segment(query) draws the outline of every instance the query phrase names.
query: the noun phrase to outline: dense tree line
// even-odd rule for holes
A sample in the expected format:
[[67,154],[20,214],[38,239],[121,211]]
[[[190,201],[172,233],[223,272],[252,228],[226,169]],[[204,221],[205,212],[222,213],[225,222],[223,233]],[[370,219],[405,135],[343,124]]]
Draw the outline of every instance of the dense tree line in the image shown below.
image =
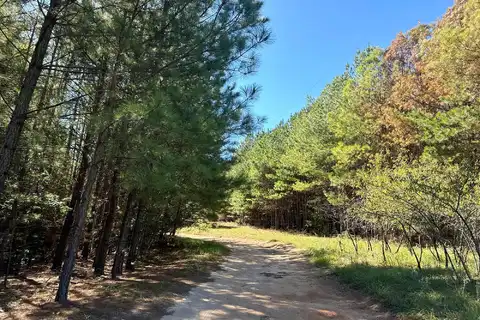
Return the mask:
[[326,86],[318,98],[310,100],[305,108],[274,128],[246,139],[236,155],[236,163],[230,172],[231,176],[243,179],[244,183],[234,189],[230,198],[230,211],[245,222],[265,227],[307,231],[322,235],[346,234],[356,247],[358,236],[381,240],[386,250],[392,250],[389,241],[396,240],[402,245],[408,245],[421,270],[423,250],[430,251],[439,261],[458,275],[473,279],[480,275],[480,8],[478,0],[459,1],[436,23],[429,25],[420,24],[406,33],[399,33],[388,48],[369,47],[359,53],[343,73]]
[[251,132],[257,122],[248,109],[258,91],[257,87],[238,88],[236,80],[255,71],[258,49],[269,40],[268,20],[261,15],[261,0],[66,0],[32,1],[0,1],[0,120],[5,129],[1,135],[0,164],[0,224],[1,270],[6,276],[35,263],[52,262],[52,270],[61,272],[56,301],[65,302],[76,258],[93,259],[95,273],[101,276],[105,271],[107,256],[111,254],[114,262],[110,272],[113,279],[122,273],[123,266],[133,271],[137,258],[147,253],[150,248],[187,222],[209,214],[224,202],[230,181],[226,174],[232,149],[238,136]]

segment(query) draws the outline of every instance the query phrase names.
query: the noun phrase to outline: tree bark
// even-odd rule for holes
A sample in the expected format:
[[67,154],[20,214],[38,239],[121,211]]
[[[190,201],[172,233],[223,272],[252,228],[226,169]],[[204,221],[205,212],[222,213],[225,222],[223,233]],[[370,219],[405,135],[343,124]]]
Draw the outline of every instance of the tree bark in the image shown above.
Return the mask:
[[107,255],[108,250],[109,242],[111,235],[115,218],[116,207],[117,193],[117,187],[118,171],[116,168],[112,177],[109,193],[108,202],[106,206],[107,214],[100,239],[97,247],[94,265],[94,271],[95,275],[103,275],[104,273],[105,263]]
[[177,229],[181,221],[181,202],[178,203],[180,204],[178,204],[174,219],[173,226],[171,233],[171,236],[175,236],[176,234]]
[[86,213],[88,209],[95,181],[97,177],[99,160],[102,159],[103,153],[102,135],[99,135],[95,148],[95,151],[91,162],[87,172],[87,177],[83,191],[80,200],[75,207],[73,223],[69,237],[67,252],[67,256],[62,267],[59,284],[55,300],[61,303],[66,303],[68,298],[68,290],[75,263],[76,252],[79,244],[81,234],[84,226]]
[[[80,165],[75,183],[72,192],[72,196],[69,205],[70,208],[66,216],[62,229],[60,238],[58,243],[56,249],[51,269],[56,270],[60,268],[63,260],[68,238],[73,220],[74,210],[76,205],[80,200],[82,190],[89,165],[88,160],[91,151],[90,146],[92,138],[92,125],[90,122],[85,129],[86,133],[83,146]],[[103,97],[104,93],[103,87],[105,79],[105,70],[102,69],[95,92],[92,109],[95,114],[98,110],[99,106]],[[77,107],[75,104],[75,110]]]
[[112,279],[116,279],[117,275],[122,275],[123,271],[123,263],[125,255],[125,244],[128,234],[129,227],[132,219],[133,207],[134,196],[132,190],[128,196],[124,215],[122,221],[121,229],[116,249],[114,261],[111,272]]
[[12,210],[11,214],[12,218],[11,225],[9,228],[10,237],[8,255],[8,261],[6,267],[4,278],[4,282],[3,284],[6,289],[7,286],[8,276],[10,272],[10,268],[12,259],[13,244],[15,239],[16,226],[17,222],[17,213],[18,201],[19,200],[15,199],[12,206]]
[[80,200],[83,186],[84,185],[88,167],[89,166],[88,159],[90,151],[89,140],[91,140],[87,131],[87,135],[82,152],[82,157],[79,171],[72,192],[72,196],[69,205],[70,208],[65,218],[61,233],[60,238],[57,244],[51,270],[58,270],[61,266],[64,257],[64,253],[67,245],[67,241],[69,236],[70,230],[73,222],[74,210],[77,204]]
[[11,166],[15,151],[18,145],[19,141],[24,125],[37,82],[41,73],[43,62],[47,52],[53,29],[57,22],[57,16],[63,4],[64,0],[51,0],[49,8],[43,22],[35,48],[32,54],[31,60],[22,82],[20,90],[14,104],[14,109],[5,133],[4,142],[0,151],[0,197],[4,192],[7,175]]
[[93,230],[95,217],[93,216],[91,221],[87,224],[87,229],[85,234],[83,243],[82,247],[82,251],[81,256],[82,254],[82,259],[86,261],[88,258],[90,254],[90,238],[91,240]]
[[142,208],[140,204],[138,205],[137,214],[135,220],[135,224],[133,229],[131,242],[125,268],[129,271],[134,271],[135,269],[135,262],[136,262],[138,246],[140,241],[141,218]]

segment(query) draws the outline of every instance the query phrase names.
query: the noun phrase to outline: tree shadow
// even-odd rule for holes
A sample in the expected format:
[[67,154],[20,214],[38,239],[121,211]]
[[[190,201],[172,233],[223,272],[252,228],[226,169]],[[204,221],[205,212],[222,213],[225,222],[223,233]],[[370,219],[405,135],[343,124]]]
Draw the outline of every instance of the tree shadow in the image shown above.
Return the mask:
[[211,228],[216,229],[234,229],[239,227],[237,226],[232,226],[219,224]]
[[[203,253],[218,250],[220,245],[209,241],[201,241],[189,242],[181,240],[176,246],[155,251],[154,255],[144,259],[139,263],[134,272],[126,272],[117,280],[111,280],[108,276],[102,277],[94,277],[90,267],[91,261],[78,261],[76,271],[70,286],[68,306],[61,306],[53,301],[58,282],[58,276],[45,267],[43,271],[23,276],[17,281],[12,283],[12,289],[2,292],[2,305],[13,307],[3,309],[10,319],[121,319],[145,319],[160,318],[168,313],[168,309],[184,296],[193,288],[204,282],[213,281],[210,277],[211,271],[218,270],[219,254],[217,260],[202,260]],[[46,284],[43,279],[54,279]],[[111,267],[111,260],[107,265],[106,271]]]
[[328,256],[332,254],[324,249],[312,250],[315,262],[331,269],[340,280],[351,287],[369,295],[397,314],[414,317],[421,315],[432,315],[439,318],[452,319],[461,315],[463,319],[477,319],[480,314],[480,302],[475,299],[476,293],[473,286],[467,287],[453,279],[451,270],[440,268],[427,268],[420,271],[416,269],[403,267],[377,266],[355,263],[343,266],[334,266],[330,264]]
[[3,311],[8,311],[9,307],[8,306],[13,302],[19,299],[20,299],[18,292],[10,288],[1,287],[0,292],[0,302],[1,300],[0,306]]
[[[210,281],[209,276],[203,273],[197,276],[193,276],[186,278],[172,278],[156,276],[120,279],[113,283],[110,281],[104,285],[89,291],[87,295],[85,290],[81,289],[75,289],[70,292],[76,298],[72,298],[71,304],[65,314],[68,315],[68,319],[145,319],[160,318],[168,314],[168,309],[175,304],[177,299],[187,294],[193,288],[206,281]],[[31,313],[28,317],[32,319],[45,319],[52,316],[52,315],[58,307],[57,305],[46,305]]]

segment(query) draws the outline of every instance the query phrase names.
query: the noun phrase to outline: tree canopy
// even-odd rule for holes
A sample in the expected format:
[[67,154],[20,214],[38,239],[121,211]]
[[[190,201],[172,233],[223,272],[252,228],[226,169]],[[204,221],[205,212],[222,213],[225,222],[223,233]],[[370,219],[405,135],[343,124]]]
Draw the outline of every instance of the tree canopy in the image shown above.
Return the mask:
[[456,261],[462,261],[463,270],[470,279],[480,275],[480,211],[478,194],[479,176],[479,151],[480,108],[478,80],[478,24],[480,13],[478,1],[458,1],[439,22],[429,25],[420,24],[407,32],[398,34],[388,48],[370,47],[357,53],[343,73],[326,86],[318,98],[310,99],[306,107],[273,129],[249,137],[237,151],[231,175],[243,180],[244,184],[230,193],[230,212],[255,225],[312,232],[327,235],[347,233],[351,236],[415,239],[410,244],[443,246],[453,250]]
[[108,253],[113,250],[115,257],[111,273],[112,279],[122,273],[123,265],[132,270],[138,255],[175,232],[177,228],[198,218],[208,216],[225,202],[232,179],[227,176],[232,150],[239,136],[247,134],[260,123],[250,112],[251,103],[260,91],[256,85],[238,87],[237,80],[256,71],[258,63],[258,51],[270,38],[268,19],[262,15],[262,2],[255,0],[202,1],[182,0],[98,0],[51,0],[47,1],[3,1],[0,5],[0,64],[1,120],[6,131],[1,135],[0,170],[2,270],[7,275],[28,265],[53,260],[52,270],[61,271],[56,300],[65,303],[78,249],[84,259],[93,258],[95,274],[103,275]]

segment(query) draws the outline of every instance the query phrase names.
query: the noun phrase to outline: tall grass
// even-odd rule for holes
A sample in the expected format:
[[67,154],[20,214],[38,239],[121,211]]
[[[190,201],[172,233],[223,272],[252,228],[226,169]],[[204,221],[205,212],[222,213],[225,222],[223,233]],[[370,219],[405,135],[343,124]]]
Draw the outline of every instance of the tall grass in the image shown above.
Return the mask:
[[[244,238],[263,241],[276,241],[292,245],[307,252],[313,264],[330,268],[338,277],[341,281],[373,297],[395,313],[402,319],[440,320],[438,319],[480,320],[480,303],[476,298],[474,285],[465,283],[454,278],[452,272],[444,267],[444,262],[436,260],[434,254],[427,248],[423,248],[422,265],[422,271],[418,270],[416,260],[407,247],[396,243],[390,244],[390,250],[385,248],[385,259],[382,249],[382,241],[371,241],[371,247],[366,240],[358,240],[358,252],[356,252],[350,239],[345,237],[320,237],[269,230],[260,229],[232,224],[222,224],[215,228],[205,226],[183,229],[182,233],[234,238]],[[420,255],[420,249],[416,247],[416,252]]]

